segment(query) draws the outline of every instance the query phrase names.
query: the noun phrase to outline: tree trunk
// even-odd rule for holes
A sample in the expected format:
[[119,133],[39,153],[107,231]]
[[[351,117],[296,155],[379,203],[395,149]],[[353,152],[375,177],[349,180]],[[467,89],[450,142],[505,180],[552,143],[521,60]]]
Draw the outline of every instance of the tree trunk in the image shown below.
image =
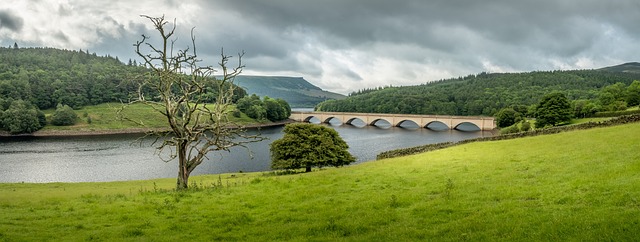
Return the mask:
[[311,165],[307,165],[306,168],[305,172],[311,172],[312,171],[311,168],[312,168]]
[[176,189],[179,190],[187,189],[188,187],[188,181],[190,173],[187,166],[186,147],[187,147],[186,143],[181,142],[180,144],[176,146],[176,152],[178,153],[179,165],[177,183]]

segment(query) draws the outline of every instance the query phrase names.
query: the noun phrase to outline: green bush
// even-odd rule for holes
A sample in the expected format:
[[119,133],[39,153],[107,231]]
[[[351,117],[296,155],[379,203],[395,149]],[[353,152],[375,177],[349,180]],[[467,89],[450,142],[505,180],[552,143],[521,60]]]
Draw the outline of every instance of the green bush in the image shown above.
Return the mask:
[[236,109],[237,110],[234,110],[232,114],[234,118],[235,117],[236,118],[240,118],[242,113],[242,112]]
[[522,120],[522,115],[521,113],[516,111],[512,108],[504,108],[497,112],[495,116],[496,121],[496,125],[501,128],[508,127],[517,123],[521,120]]
[[58,105],[54,114],[52,115],[51,120],[51,124],[58,126],[66,126],[75,124],[77,119],[77,115],[73,109],[67,105],[63,105],[59,104]]
[[531,123],[525,120],[521,122],[520,127],[520,131],[530,131],[531,129]]
[[510,126],[502,129],[500,130],[500,134],[508,134],[521,132],[520,131],[519,127],[518,129],[518,124],[514,124]]
[[39,118],[42,116],[40,111],[34,106],[30,103],[22,100],[16,100],[11,103],[8,109],[3,112],[0,118],[0,122],[3,129],[8,131],[12,134],[32,133],[38,130],[43,127]]

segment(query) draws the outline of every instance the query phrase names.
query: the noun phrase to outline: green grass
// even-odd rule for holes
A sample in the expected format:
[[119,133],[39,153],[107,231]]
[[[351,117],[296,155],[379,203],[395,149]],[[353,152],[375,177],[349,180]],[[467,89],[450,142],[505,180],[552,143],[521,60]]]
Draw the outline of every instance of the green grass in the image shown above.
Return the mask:
[[633,241],[640,238],[640,155],[638,151],[640,124],[625,125],[511,140],[468,144],[417,155],[369,162],[352,166],[284,176],[272,176],[260,173],[194,177],[195,183],[206,189],[183,192],[167,191],[175,185],[174,179],[103,183],[0,184],[0,241],[80,241],[85,240],[106,241],[345,241]]
[[599,122],[606,121],[612,119],[612,117],[589,117],[591,118],[586,118],[572,119],[569,124],[571,124],[569,125],[578,124],[590,122]]
[[[118,117],[117,112],[123,105],[119,103],[106,103],[93,106],[87,106],[75,111],[78,117],[77,124],[70,126],[61,126],[47,125],[41,130],[45,131],[54,130],[54,131],[65,130],[91,131],[110,130],[144,128],[167,128],[168,126],[166,118],[158,112],[154,111],[151,107],[141,104],[135,104],[128,107],[123,111],[123,115],[131,119],[142,122],[145,126],[141,126],[133,122],[124,120]],[[243,124],[247,124],[260,123],[255,120],[247,117],[243,112],[241,118],[229,117],[235,122]],[[44,110],[47,116],[51,115],[56,110]],[[90,118],[91,122],[87,122]]]

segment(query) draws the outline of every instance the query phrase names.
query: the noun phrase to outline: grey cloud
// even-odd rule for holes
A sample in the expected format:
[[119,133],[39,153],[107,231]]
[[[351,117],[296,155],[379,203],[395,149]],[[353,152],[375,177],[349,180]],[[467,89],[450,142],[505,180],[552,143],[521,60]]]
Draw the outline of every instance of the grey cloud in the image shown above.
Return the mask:
[[346,68],[342,68],[341,72],[342,74],[343,75],[355,81],[362,81],[363,79],[359,74],[351,70]]
[[11,30],[15,32],[19,32],[23,27],[23,19],[19,16],[18,16],[7,10],[0,10],[0,29],[4,29],[3,28]]
[[60,30],[61,31],[57,31],[54,35],[53,33],[53,37],[61,41],[65,42],[69,42],[69,38],[64,32]]
[[[637,26],[640,21],[640,0],[521,0],[397,0],[334,0],[312,1],[282,0],[206,0],[192,1],[162,0],[150,3],[159,10],[172,10],[185,8],[190,15],[180,16],[180,12],[170,11],[178,23],[176,47],[182,48],[190,45],[189,32],[194,26],[199,55],[208,63],[215,65],[219,59],[220,49],[224,47],[226,53],[235,55],[239,51],[245,51],[246,70],[262,73],[296,73],[319,82],[327,79],[326,85],[341,89],[345,93],[352,89],[373,83],[378,86],[396,83],[422,83],[441,78],[462,76],[483,71],[525,71],[575,67],[578,61],[585,58],[596,67],[615,64],[622,61],[638,61],[640,34]],[[116,8],[122,1],[99,3],[78,1],[56,8],[56,16],[67,14],[89,14],[96,23],[83,24],[87,28],[77,32],[98,31],[98,41],[88,48],[98,53],[116,55],[122,59],[135,58],[132,45],[143,34],[155,34],[145,19],[139,18],[134,20]],[[12,30],[23,28],[22,19],[0,9],[0,28]],[[62,30],[71,37],[75,37],[70,30]],[[133,16],[145,13],[129,13]]]
[[[402,67],[411,62],[410,68],[421,67],[454,77],[485,71],[519,71],[544,70],[575,67],[580,58],[588,58],[598,66],[617,64],[613,61],[635,61],[640,48],[632,43],[640,41],[640,31],[636,30],[640,19],[640,0],[569,0],[561,1],[551,0],[521,1],[499,0],[484,1],[468,0],[410,0],[396,1],[376,0],[328,1],[254,0],[237,1],[231,0],[203,1],[203,8],[230,14],[237,17],[226,19],[226,25],[236,27],[235,31],[242,33],[242,38],[231,38],[236,45],[250,47],[249,55],[265,57],[254,60],[282,60],[277,63],[257,61],[257,68],[263,70],[302,66],[306,67],[305,71],[326,72],[321,65],[310,65],[292,57],[298,53],[314,56],[309,45],[333,51],[356,51],[372,59],[394,60]],[[404,69],[404,73],[395,76],[411,79],[416,83],[426,82],[425,70]],[[356,73],[372,72],[376,70],[363,70],[347,73],[334,65],[331,74],[342,75],[353,82],[366,78]]]
[[[577,18],[592,19],[597,22],[605,22],[620,26],[626,30],[631,30],[630,26],[640,21],[638,11],[640,7],[638,1],[554,1],[550,0],[517,2],[509,1],[477,1],[473,0],[459,1],[321,1],[299,3],[285,0],[265,1],[240,1],[225,0],[217,2],[230,10],[242,13],[245,18],[253,19],[256,24],[261,25],[281,33],[291,26],[306,26],[320,36],[345,39],[351,46],[380,41],[406,43],[415,43],[427,46],[434,43],[434,48],[452,48],[439,42],[446,33],[430,31],[437,25],[454,26],[462,26],[480,34],[493,41],[516,44],[531,45],[535,47],[540,38],[550,41],[564,41],[582,31],[585,26],[576,26],[571,23]],[[615,9],[610,15],[602,12]]]

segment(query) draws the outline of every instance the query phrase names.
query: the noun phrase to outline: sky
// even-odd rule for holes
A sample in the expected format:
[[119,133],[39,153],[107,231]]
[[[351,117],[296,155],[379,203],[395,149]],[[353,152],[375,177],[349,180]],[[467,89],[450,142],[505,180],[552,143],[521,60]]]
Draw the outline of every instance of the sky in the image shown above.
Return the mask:
[[189,34],[194,27],[197,50],[204,64],[215,65],[219,61],[221,49],[231,56],[244,51],[244,75],[299,76],[326,90],[346,94],[360,89],[391,85],[396,86],[416,85],[442,79],[459,77],[482,72],[518,72],[577,69],[589,69],[640,61],[640,0],[395,0],[181,0],[11,0],[0,5],[0,46],[9,47],[16,43],[21,47],[50,47],[116,56],[123,62],[136,58],[133,45],[144,34],[157,41],[157,35],[149,21],[139,15],[162,16],[176,24],[176,48],[187,48],[190,39]]

